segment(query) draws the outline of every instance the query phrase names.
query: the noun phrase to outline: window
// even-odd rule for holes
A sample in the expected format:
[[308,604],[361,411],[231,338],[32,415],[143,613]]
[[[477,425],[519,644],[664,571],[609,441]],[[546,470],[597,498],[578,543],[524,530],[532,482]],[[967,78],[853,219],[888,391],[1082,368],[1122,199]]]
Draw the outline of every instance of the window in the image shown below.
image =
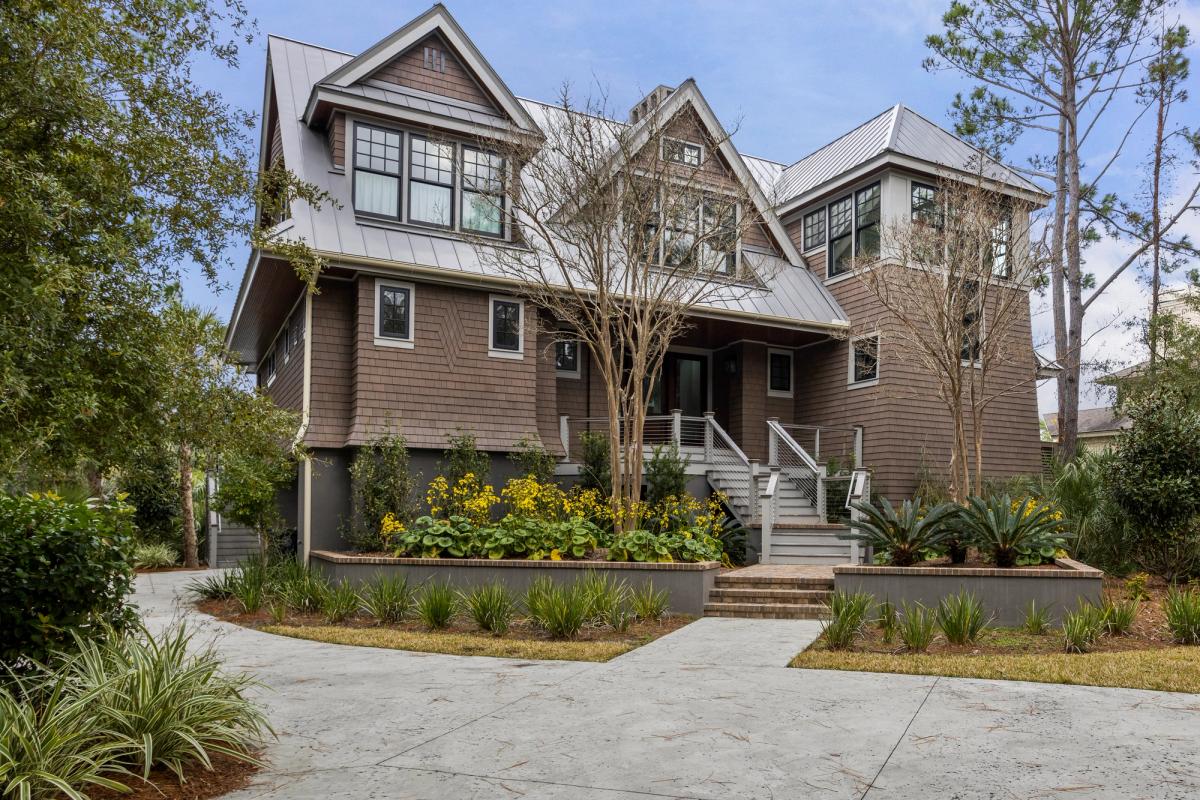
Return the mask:
[[849,384],[854,385],[872,385],[878,380],[879,372],[879,334],[872,334],[851,340],[851,355],[849,369]]
[[572,339],[562,339],[555,342],[555,366],[559,377],[568,377],[577,378],[581,376],[580,359],[580,344],[578,340]]
[[454,144],[434,142],[422,137],[410,135],[409,221],[442,227],[450,227],[454,224],[452,210]]
[[825,242],[825,213],[823,208],[805,215],[803,223],[803,250],[810,250],[822,246]]
[[298,349],[304,339],[305,329],[305,304],[308,300],[303,300],[293,318],[290,331],[290,335],[293,349]]
[[1011,278],[1011,266],[1008,261],[1009,246],[1011,233],[1011,216],[1004,216],[993,229],[990,256],[992,274],[997,277],[1004,278]]
[[[721,196],[707,195],[702,198],[680,197],[670,198],[671,210],[661,213],[663,227],[661,263],[668,267],[693,266],[698,269],[723,275],[732,275],[736,272],[738,255],[737,224],[739,209],[736,203],[725,201]],[[653,249],[659,226],[654,222],[646,222],[644,228],[644,240],[648,249]],[[697,248],[697,238],[703,239]]]
[[423,68],[445,73],[445,58],[444,53],[439,47],[423,47]]
[[671,208],[665,213],[665,228],[663,238],[663,264],[667,266],[678,266],[691,263],[694,259],[694,253],[699,209],[692,197],[670,199]]
[[878,255],[880,242],[880,184],[875,184],[856,192],[855,231],[855,257],[872,258]]
[[291,351],[290,322],[290,318],[282,330],[279,338],[278,345],[282,352],[283,360],[285,364],[290,360]]
[[265,386],[269,386],[274,379],[276,371],[276,356],[275,349],[273,346],[267,353],[260,364],[258,373],[260,377],[260,385]]
[[828,205],[828,261],[827,276],[832,277],[842,274],[849,270],[852,261],[853,197],[849,196]]
[[793,397],[792,383],[793,379],[793,355],[790,351],[769,349],[768,354],[768,395],[779,397]]
[[702,244],[702,267],[724,275],[732,275],[736,270],[737,248],[737,206],[733,203],[721,203],[712,197],[706,197],[702,204],[702,230],[706,237]]
[[375,341],[376,345],[411,348],[414,344],[413,327],[413,300],[414,292],[412,284],[390,283],[376,281]]
[[979,285],[976,281],[965,281],[961,288],[962,302],[963,306],[962,319],[963,331],[962,335],[961,360],[965,363],[978,364],[981,357],[983,314],[980,306]]
[[360,123],[355,123],[353,201],[356,212],[378,216],[399,219],[401,133]]
[[489,327],[490,333],[489,355],[510,358],[523,358],[523,302],[515,299],[492,297],[490,301]]
[[467,230],[499,236],[503,235],[504,181],[504,160],[499,156],[469,147],[463,146],[462,200],[462,227]]
[[943,221],[943,214],[937,189],[931,186],[915,182],[911,183],[911,218],[913,222],[928,224],[938,228],[942,227]]
[[693,167],[699,167],[702,161],[703,150],[701,145],[693,143],[670,138],[664,138],[662,148],[665,160]]

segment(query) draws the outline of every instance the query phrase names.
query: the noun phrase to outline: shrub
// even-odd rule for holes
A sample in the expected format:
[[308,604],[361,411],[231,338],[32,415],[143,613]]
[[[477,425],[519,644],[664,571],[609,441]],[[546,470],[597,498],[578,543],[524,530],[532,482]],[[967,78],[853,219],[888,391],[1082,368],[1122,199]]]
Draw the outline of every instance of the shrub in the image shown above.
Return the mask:
[[347,581],[343,580],[331,586],[324,596],[321,609],[326,621],[331,624],[336,624],[342,622],[355,614],[361,606],[361,599],[355,587]]
[[1069,653],[1084,653],[1090,650],[1095,643],[1105,631],[1106,622],[1104,613],[1100,608],[1082,602],[1077,611],[1065,613],[1062,623],[1062,631],[1064,642],[1064,649]]
[[447,437],[447,448],[444,452],[443,461],[440,465],[441,471],[451,486],[456,486],[468,476],[474,476],[482,480],[489,476],[491,462],[488,453],[478,450],[476,437],[472,434],[460,431]]
[[408,584],[407,576],[399,575],[395,576],[379,575],[365,585],[362,592],[362,606],[365,611],[380,622],[387,624],[394,624],[402,621],[412,612],[416,590]]
[[525,477],[531,478],[542,484],[548,484],[553,483],[557,464],[557,458],[538,443],[525,438],[516,442],[516,449],[509,454],[509,458],[517,468],[520,474]]
[[647,486],[646,500],[651,506],[656,505],[670,497],[681,497],[687,494],[687,468],[691,459],[681,457],[677,446],[672,442],[670,445],[660,445],[653,447],[651,458],[645,463],[644,476]]
[[123,629],[136,619],[133,610],[125,605],[132,588],[133,572],[129,557],[132,546],[132,509],[120,502],[101,504],[67,500],[50,493],[19,496],[0,496],[0,664],[20,669],[31,660],[44,661],[52,650],[71,646],[76,635],[88,637],[102,633],[108,628]]
[[603,496],[607,496],[612,490],[610,451],[610,445],[607,433],[596,431],[582,431],[579,436],[582,451],[580,457],[581,468],[580,473],[583,489],[595,489]]
[[644,530],[629,531],[614,539],[609,549],[609,560],[630,560],[640,562],[694,562],[723,560],[720,540],[704,531],[693,530],[660,533]]
[[951,533],[947,523],[957,508],[951,504],[943,504],[924,510],[920,497],[912,501],[905,500],[898,511],[883,497],[879,506],[865,501],[854,502],[852,507],[863,515],[863,519],[851,521],[852,531],[838,537],[858,540],[889,556],[893,565],[910,566],[924,558],[924,554],[942,544]]
[[588,619],[590,600],[587,592],[581,582],[577,581],[566,587],[551,581],[540,586],[532,603],[528,594],[526,600],[531,619],[552,637],[564,639],[574,638]]
[[269,580],[269,592],[272,597],[285,603],[287,607],[300,613],[315,613],[323,608],[326,596],[330,590],[329,582],[320,572],[306,564],[291,559],[287,559],[272,565]]
[[890,601],[885,599],[879,606],[879,615],[877,619],[877,624],[880,630],[882,639],[886,643],[892,642],[895,636],[898,621],[896,608]]
[[828,602],[830,619],[822,623],[822,632],[830,649],[838,650],[849,648],[860,634],[866,622],[867,614],[872,603],[872,597],[865,593],[849,593],[842,591],[835,591]]
[[568,496],[553,480],[541,481],[533,476],[523,476],[510,479],[501,491],[501,498],[511,515],[541,521],[556,521],[565,517],[569,503]]
[[934,613],[918,602],[911,606],[905,602],[897,626],[897,631],[902,642],[907,650],[914,653],[925,652],[934,641],[936,621]]
[[[490,484],[484,484],[475,473],[468,473],[461,477],[451,480],[442,475],[436,476],[430,484],[426,496],[430,511],[429,516],[437,520],[454,519],[458,518],[467,522],[474,526],[483,526],[488,524],[492,517],[492,508],[500,499]],[[422,517],[418,522],[426,518]]]
[[987,626],[982,605],[973,594],[962,591],[957,594],[944,597],[940,601],[936,611],[937,624],[942,633],[951,644],[960,645],[975,643]]
[[233,597],[234,585],[234,571],[220,572],[195,579],[188,584],[186,588],[187,593],[197,600],[203,601],[208,600],[225,600]]
[[1136,620],[1140,606],[1140,602],[1136,600],[1120,600],[1114,601],[1106,598],[1101,609],[1105,620],[1105,629],[1108,634],[1114,636],[1122,636],[1128,634]]
[[669,593],[667,589],[657,590],[652,581],[648,581],[633,591],[630,598],[634,614],[638,619],[656,621],[660,619],[666,614],[669,604]]
[[580,588],[588,599],[588,620],[602,622],[610,618],[614,610],[627,604],[629,592],[627,583],[617,581],[610,573],[589,570],[579,582]]
[[1135,573],[1125,580],[1124,585],[1126,596],[1130,599],[1141,601],[1146,601],[1150,599],[1150,595],[1147,589],[1149,577],[1147,573],[1142,572],[1140,573]]
[[1103,474],[1112,455],[1083,451],[1071,460],[1056,467],[1054,479],[1049,483],[1049,494],[1063,513],[1069,535],[1068,540],[1071,556],[1108,571],[1120,574],[1126,571],[1129,561],[1128,527],[1122,515],[1104,491]]
[[1024,615],[1022,626],[1025,632],[1034,635],[1043,635],[1048,632],[1050,625],[1050,618],[1049,609],[1038,606],[1036,600],[1032,600]]
[[386,435],[358,449],[349,469],[351,484],[351,517],[344,523],[343,536],[353,549],[367,551],[387,550],[391,546],[382,529],[382,521],[389,514],[403,525],[412,520],[417,513],[415,491],[418,478],[411,470],[406,440],[401,435]]
[[416,610],[417,615],[428,629],[441,629],[447,627],[455,615],[457,608],[457,596],[454,590],[446,583],[426,583],[417,603]]
[[166,568],[173,566],[179,562],[179,551],[168,544],[160,543],[143,543],[134,545],[132,556],[133,565],[137,568],[144,569]]
[[1192,645],[1200,644],[1200,593],[1193,589],[1181,590],[1173,587],[1168,593],[1164,608],[1168,627],[1173,641],[1179,644]]
[[507,588],[502,583],[496,582],[491,584],[477,587],[462,595],[462,599],[472,618],[480,628],[499,636],[507,632],[515,612],[515,604]]
[[444,556],[467,557],[478,554],[482,548],[478,529],[466,517],[454,516],[447,519],[436,519],[427,515],[419,518],[395,540],[396,555],[410,555],[420,557],[440,557]]
[[1015,566],[1023,553],[1040,551],[1047,548],[1052,556],[1062,534],[1059,516],[1056,510],[1032,497],[1015,503],[1006,495],[986,498],[970,497],[966,506],[956,518],[968,540],[981,550],[989,553],[997,566],[1006,568]]
[[603,531],[593,523],[581,517],[574,516],[558,521],[547,521],[510,514],[495,525],[479,530],[479,540],[475,543],[478,556],[491,558],[520,557],[532,560],[574,558],[583,558],[600,546],[606,537]]
[[127,471],[121,476],[119,483],[122,491],[127,494],[125,501],[134,509],[133,521],[137,531],[137,541],[149,544],[170,544],[181,542],[180,505],[178,491],[179,456],[166,447],[153,446],[144,448],[138,455],[135,468]]

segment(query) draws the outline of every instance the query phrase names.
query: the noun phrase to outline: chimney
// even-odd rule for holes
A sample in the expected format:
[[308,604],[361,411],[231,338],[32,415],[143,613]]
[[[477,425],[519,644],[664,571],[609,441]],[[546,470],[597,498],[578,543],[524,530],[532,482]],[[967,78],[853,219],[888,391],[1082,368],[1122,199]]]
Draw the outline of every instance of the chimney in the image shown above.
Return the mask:
[[666,85],[659,85],[631,108],[629,115],[630,124],[636,124],[650,114],[673,93],[674,88]]

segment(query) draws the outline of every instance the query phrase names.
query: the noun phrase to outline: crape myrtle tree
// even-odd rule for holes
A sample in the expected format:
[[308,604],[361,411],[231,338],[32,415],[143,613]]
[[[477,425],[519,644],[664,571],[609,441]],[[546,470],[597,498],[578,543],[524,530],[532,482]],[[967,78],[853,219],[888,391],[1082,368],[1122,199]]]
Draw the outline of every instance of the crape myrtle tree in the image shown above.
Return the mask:
[[700,128],[698,114],[687,103],[664,100],[659,113],[649,113],[633,125],[616,119],[603,93],[577,102],[567,85],[554,105],[545,107],[539,122],[543,137],[486,144],[520,179],[506,189],[485,174],[463,176],[474,197],[468,216],[508,215],[522,247],[497,247],[494,240],[472,237],[481,262],[513,282],[539,310],[538,323],[559,338],[579,342],[604,390],[611,469],[611,503],[618,532],[636,527],[642,480],[644,424],[668,345],[689,328],[696,307],[710,303],[733,302],[759,291],[771,276],[751,254],[738,254],[738,242],[758,221],[748,189],[725,172],[719,150],[729,133],[704,134],[703,154],[671,137],[675,125],[690,125],[692,141]]
[[[924,62],[930,70],[953,69],[978,83],[975,89],[953,101],[958,132],[987,147],[993,154],[1020,138],[1035,151],[1027,173],[1051,186],[1053,198],[1048,217],[1050,270],[1048,287],[1053,312],[1055,356],[1063,368],[1058,377],[1060,452],[1069,458],[1076,452],[1084,314],[1088,306],[1116,277],[1156,242],[1161,244],[1180,220],[1194,209],[1195,192],[1183,192],[1184,199],[1150,223],[1124,212],[1115,197],[1100,190],[1104,177],[1119,159],[1132,130],[1147,110],[1120,120],[1114,118],[1126,108],[1125,97],[1160,80],[1148,66],[1163,52],[1161,14],[1170,4],[1161,0],[980,0],[970,3],[955,1],[943,17],[943,31],[926,38],[933,55]],[[1096,286],[1096,277],[1083,273],[1082,249],[1106,227],[1131,241],[1134,251]],[[1088,166],[1080,156],[1112,119],[1123,134],[1108,158]]]
[[1031,245],[1022,213],[1017,215],[1012,201],[990,190],[978,179],[941,180],[913,210],[911,219],[893,223],[883,230],[878,257],[856,260],[853,272],[886,312],[879,346],[888,348],[895,362],[915,365],[934,381],[936,394],[951,421],[953,434],[949,466],[951,493],[957,501],[982,492],[984,481],[984,445],[988,408],[1003,397],[1029,389],[1035,378],[1035,365],[1028,336],[1028,291],[1041,279],[1043,264],[1042,248]]

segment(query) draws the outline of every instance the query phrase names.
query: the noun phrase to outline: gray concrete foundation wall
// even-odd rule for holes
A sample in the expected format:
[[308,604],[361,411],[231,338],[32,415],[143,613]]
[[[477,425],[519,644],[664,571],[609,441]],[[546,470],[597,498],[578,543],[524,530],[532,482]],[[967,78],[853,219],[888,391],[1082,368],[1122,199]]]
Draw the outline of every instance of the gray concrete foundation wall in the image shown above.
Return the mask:
[[523,594],[530,584],[539,577],[548,576],[557,583],[568,584],[584,577],[590,569],[601,572],[636,589],[652,582],[655,588],[669,591],[669,609],[676,613],[699,616],[721,566],[717,561],[694,564],[647,564],[626,562],[524,561],[517,560],[388,558],[344,555],[338,553],[312,552],[311,563],[333,581],[345,580],[359,585],[379,575],[404,575],[412,585],[431,581],[444,581],[457,588],[464,589],[499,581],[516,594]]
[[1039,608],[1046,608],[1055,622],[1060,622],[1064,611],[1074,610],[1081,601],[1099,605],[1102,598],[1102,572],[1069,559],[1059,559],[1057,563],[1062,569],[1016,569],[927,567],[835,566],[834,571],[835,591],[866,592],[880,602],[886,599],[899,608],[902,603],[919,603],[931,608],[936,607],[942,598],[964,590],[975,595],[989,616],[994,615],[992,624],[1000,626],[1021,626],[1031,601],[1036,601]]

